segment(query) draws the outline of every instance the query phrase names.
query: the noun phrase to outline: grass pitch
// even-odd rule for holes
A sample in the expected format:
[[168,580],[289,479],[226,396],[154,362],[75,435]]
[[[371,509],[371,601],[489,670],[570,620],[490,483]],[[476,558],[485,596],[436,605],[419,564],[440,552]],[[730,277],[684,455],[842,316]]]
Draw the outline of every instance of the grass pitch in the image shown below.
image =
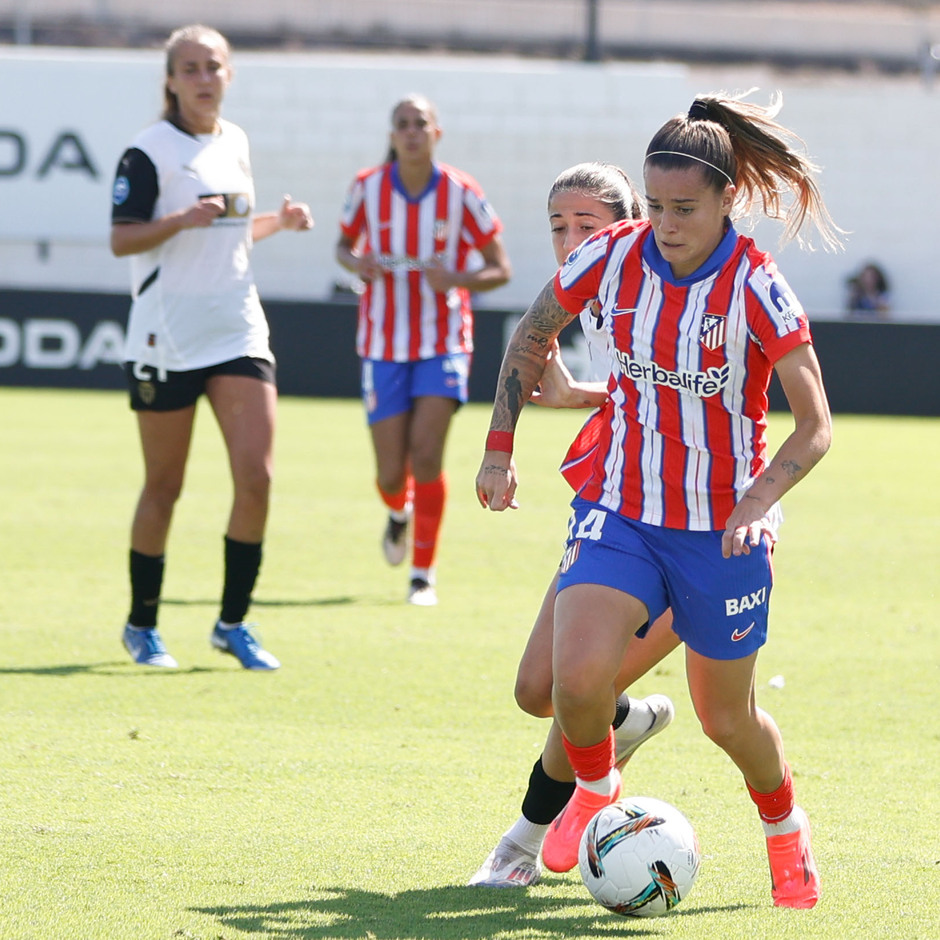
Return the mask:
[[[782,727],[801,802],[812,818],[824,896],[812,912],[773,909],[760,826],[735,768],[700,732],[690,707],[679,650],[636,686],[635,693],[667,692],[678,707],[674,726],[642,748],[628,768],[626,790],[675,802],[698,829],[704,860],[694,891],[673,914],[653,921],[618,918],[593,904],[576,873],[546,876],[531,890],[486,891],[463,886],[517,812],[546,725],[517,711],[511,698],[516,662],[563,541],[569,493],[554,468],[579,423],[578,415],[529,409],[517,433],[521,510],[496,516],[478,509],[472,491],[489,409],[470,405],[455,420],[447,460],[451,491],[439,561],[439,607],[421,610],[404,604],[407,569],[387,569],[378,550],[384,514],[373,489],[372,457],[357,402],[283,399],[280,408],[274,505],[253,615],[284,668],[272,676],[247,673],[207,644],[220,590],[222,538],[230,495],[221,443],[207,408],[201,407],[186,488],[172,530],[160,631],[182,668],[171,673],[134,667],[118,642],[127,607],[127,535],[141,474],[134,423],[122,394],[0,389],[0,551],[2,558],[0,685],[0,938],[40,940],[261,940],[573,940],[621,937],[927,940],[938,935],[940,900],[937,572],[940,517],[933,471],[940,461],[940,420],[836,417],[834,449],[786,500],[769,642],[759,663],[759,699]],[[778,442],[789,427],[788,416],[774,415],[771,431]]]

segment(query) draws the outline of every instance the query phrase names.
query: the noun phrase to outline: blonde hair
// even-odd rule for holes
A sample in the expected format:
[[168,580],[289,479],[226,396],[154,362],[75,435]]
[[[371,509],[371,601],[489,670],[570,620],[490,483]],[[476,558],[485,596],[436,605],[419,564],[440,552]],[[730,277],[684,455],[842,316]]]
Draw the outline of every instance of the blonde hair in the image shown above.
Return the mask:
[[[812,221],[827,251],[842,248],[841,235],[845,233],[832,220],[816,181],[820,169],[806,156],[804,140],[775,120],[782,106],[782,96],[776,92],[767,108],[743,100],[746,95],[732,96],[720,93],[697,96],[688,112],[669,119],[654,136],[647,149],[646,164],[668,169],[689,166],[689,159],[700,168],[710,185],[722,192],[731,179],[737,190],[734,208],[745,217],[757,208],[769,218],[781,220],[785,223],[783,242],[795,238],[802,244],[801,230],[807,221]],[[792,198],[786,201],[780,197],[788,193]]]
[[[228,40],[216,29],[200,24],[192,24],[173,30],[165,44],[165,73],[167,77],[174,75],[175,59],[176,53],[181,45],[188,42],[200,43],[217,47],[223,51],[227,63],[231,52]],[[165,80],[164,87],[164,105],[161,117],[166,120],[176,120],[179,116],[179,105],[177,96],[171,92]]]

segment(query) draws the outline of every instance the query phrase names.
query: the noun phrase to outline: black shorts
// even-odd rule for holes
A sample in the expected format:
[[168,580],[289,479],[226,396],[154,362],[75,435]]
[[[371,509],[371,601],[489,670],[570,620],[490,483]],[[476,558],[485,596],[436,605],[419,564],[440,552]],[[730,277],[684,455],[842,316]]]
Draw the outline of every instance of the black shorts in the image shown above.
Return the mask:
[[194,370],[164,373],[161,380],[155,367],[129,362],[124,362],[124,369],[129,388],[131,409],[137,411],[172,411],[192,406],[204,392],[207,380],[216,375],[234,375],[251,377],[276,385],[276,369],[273,363],[262,358],[242,357],[230,361]]

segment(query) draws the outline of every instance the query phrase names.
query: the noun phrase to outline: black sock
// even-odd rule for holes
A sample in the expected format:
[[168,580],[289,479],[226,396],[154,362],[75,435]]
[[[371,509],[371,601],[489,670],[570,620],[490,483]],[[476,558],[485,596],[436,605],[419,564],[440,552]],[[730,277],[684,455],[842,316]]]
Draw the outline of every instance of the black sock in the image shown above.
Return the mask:
[[262,557],[262,543],[247,543],[236,541],[225,535],[224,544],[225,576],[220,617],[223,622],[233,624],[243,622],[251,602],[251,597],[260,568]]
[[614,730],[618,729],[626,719],[630,710],[629,698],[626,693],[622,693],[616,700],[616,707],[615,716],[611,726]]
[[129,563],[131,590],[131,608],[127,621],[135,627],[151,628],[156,626],[166,556],[149,556],[130,549]]
[[549,777],[544,770],[540,755],[531,772],[527,791],[522,804],[522,814],[530,822],[543,825],[550,824],[567,803],[575,789],[575,782],[559,781]]

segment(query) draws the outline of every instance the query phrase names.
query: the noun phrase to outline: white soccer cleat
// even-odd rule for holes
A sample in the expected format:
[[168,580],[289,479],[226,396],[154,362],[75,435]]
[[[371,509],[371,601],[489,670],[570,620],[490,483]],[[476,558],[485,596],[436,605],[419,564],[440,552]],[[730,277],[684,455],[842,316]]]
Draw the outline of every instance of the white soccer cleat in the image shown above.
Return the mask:
[[622,726],[614,731],[615,745],[615,765],[618,770],[622,769],[639,747],[650,738],[666,728],[674,718],[674,705],[667,696],[660,694],[653,694],[642,700],[651,710],[653,714],[653,721],[646,730],[640,734],[628,733]]
[[504,837],[489,855],[483,864],[467,884],[471,886],[501,888],[524,887],[536,884],[541,878],[542,869],[537,855],[530,854],[508,839]]
[[408,542],[407,536],[408,520],[402,521],[397,521],[389,515],[382,539],[382,549],[387,562],[393,566],[398,566],[403,562],[407,554]]
[[422,578],[413,578],[410,583],[408,595],[407,599],[410,604],[427,607],[437,605],[438,600],[434,585]]

